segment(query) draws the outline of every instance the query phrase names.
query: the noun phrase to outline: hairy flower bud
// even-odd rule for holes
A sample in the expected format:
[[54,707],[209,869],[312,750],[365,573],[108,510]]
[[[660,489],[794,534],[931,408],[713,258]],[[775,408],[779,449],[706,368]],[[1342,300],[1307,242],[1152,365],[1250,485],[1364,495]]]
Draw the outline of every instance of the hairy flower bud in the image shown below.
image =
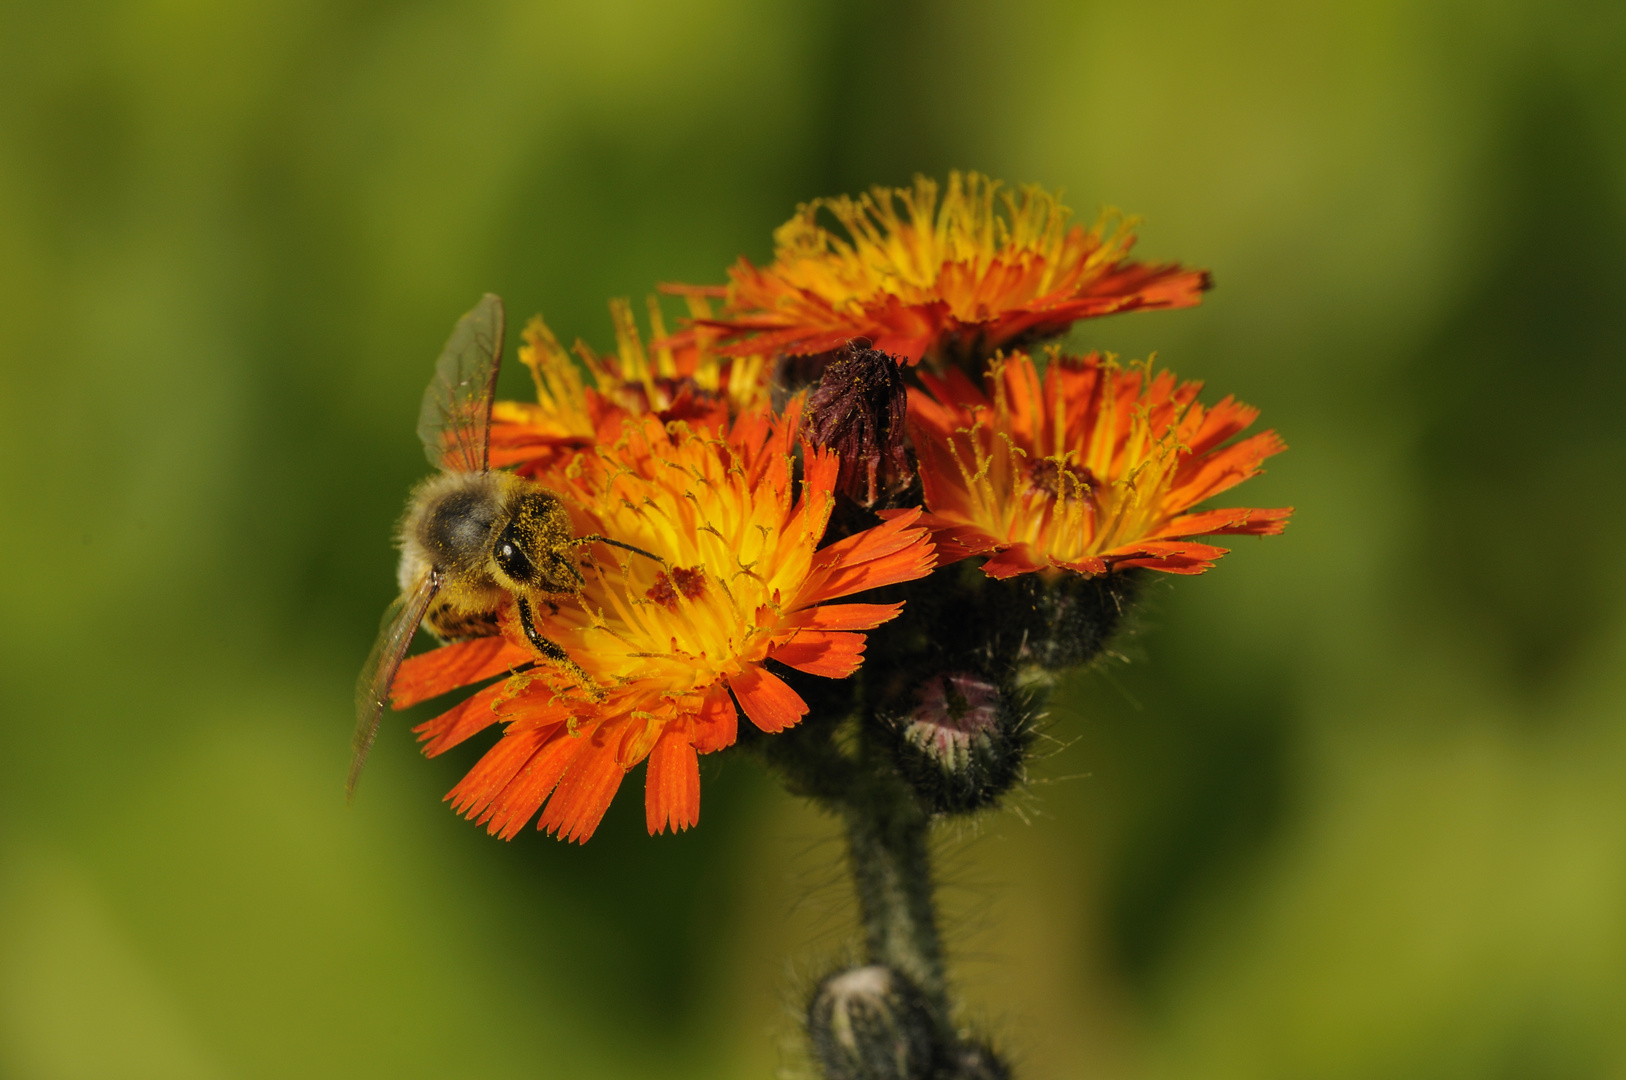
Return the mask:
[[958,1080],[1010,1080],[1012,1074],[1008,1065],[983,1043],[970,1043],[958,1047],[954,1053],[955,1062],[946,1074]]
[[919,990],[901,975],[885,965],[873,965],[846,970],[823,980],[808,1007],[808,1029],[813,1051],[827,1080],[923,1080],[937,1075],[940,1055],[930,1011]]
[[1012,690],[979,674],[963,671],[933,674],[916,687],[914,709],[891,721],[892,752],[899,770],[932,812],[963,813],[989,806],[1024,777],[1026,757],[1033,738],[1033,723],[1026,709],[1019,707]]
[[1134,571],[1094,577],[1066,574],[1048,582],[1034,574],[1012,584],[1008,605],[1018,616],[1023,641],[1016,658],[1019,664],[1054,674],[1089,663],[1103,651],[1134,599],[1140,580]]
[[859,338],[835,352],[807,403],[807,435],[814,444],[833,448],[841,457],[836,490],[864,508],[872,507],[881,499],[908,487],[913,477],[904,443],[907,394],[897,359],[869,347],[869,342]]

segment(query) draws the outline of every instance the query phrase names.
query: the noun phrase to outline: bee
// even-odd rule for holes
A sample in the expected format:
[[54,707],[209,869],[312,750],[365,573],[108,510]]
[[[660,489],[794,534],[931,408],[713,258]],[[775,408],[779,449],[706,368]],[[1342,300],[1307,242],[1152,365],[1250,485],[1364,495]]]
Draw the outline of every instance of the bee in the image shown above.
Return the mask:
[[508,471],[490,469],[488,455],[491,408],[504,340],[504,311],[501,298],[488,293],[456,325],[441,354],[422,402],[417,430],[430,462],[440,470],[413,489],[400,530],[399,596],[385,612],[378,637],[358,678],[355,700],[357,721],[346,794],[351,795],[373,743],[394,677],[421,623],[443,640],[458,640],[496,633],[498,609],[512,596],[521,628],[540,658],[566,670],[593,696],[603,692],[565,650],[539,633],[535,621],[535,604],[553,604],[552,597],[579,594],[586,581],[571,555],[574,548],[594,543],[610,545],[662,563],[656,554],[598,535],[576,536],[560,495]]

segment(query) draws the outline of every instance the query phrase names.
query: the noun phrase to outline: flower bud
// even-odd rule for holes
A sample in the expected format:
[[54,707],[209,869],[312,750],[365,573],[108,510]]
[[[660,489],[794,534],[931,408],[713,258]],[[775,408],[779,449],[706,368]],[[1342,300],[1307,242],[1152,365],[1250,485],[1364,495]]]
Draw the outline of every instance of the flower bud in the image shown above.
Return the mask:
[[1011,1080],[1012,1074],[1008,1065],[987,1046],[981,1043],[969,1043],[958,1046],[954,1052],[954,1063],[945,1074],[957,1080]]
[[905,446],[906,389],[898,362],[888,354],[869,348],[869,341],[860,338],[834,352],[808,402],[806,430],[811,443],[835,449],[841,457],[836,490],[864,508],[872,507],[881,499],[907,488],[913,477]]
[[929,1008],[919,990],[901,975],[886,966],[873,965],[851,969],[826,978],[817,989],[808,1010],[808,1027],[812,1050],[827,1080],[923,1080],[938,1075],[938,1041]]
[[1033,723],[1025,708],[1018,707],[1013,690],[976,673],[958,671],[931,675],[916,687],[913,710],[891,721],[893,755],[900,773],[909,780],[928,809],[937,813],[965,813],[989,806],[1024,777],[1026,757],[1033,738]]
[[1018,671],[1017,684],[1025,688],[1048,685],[1060,673],[1089,663],[1101,654],[1131,608],[1142,581],[1139,571],[1128,571],[1098,576],[1064,573],[1049,581],[1037,573],[982,585],[968,620],[974,626],[985,627],[990,662],[1014,663]]

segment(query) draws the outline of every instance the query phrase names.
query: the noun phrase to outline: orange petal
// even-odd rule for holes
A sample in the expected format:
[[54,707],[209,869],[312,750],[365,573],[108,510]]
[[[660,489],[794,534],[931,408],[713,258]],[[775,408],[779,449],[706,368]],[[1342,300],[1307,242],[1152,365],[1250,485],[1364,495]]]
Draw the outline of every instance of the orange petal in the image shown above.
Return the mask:
[[588,744],[571,761],[538,820],[538,828],[567,841],[585,842],[594,832],[611,802],[625,774],[615,757],[614,747],[600,743],[596,737],[585,740]]
[[848,538],[815,553],[813,566],[793,607],[800,607],[870,589],[927,576],[935,565],[935,553],[928,530],[910,527],[919,516],[919,510],[905,512],[880,525]]
[[710,753],[733,744],[737,736],[737,711],[727,686],[721,680],[713,685],[703,702],[696,718],[692,741],[698,753]]
[[930,397],[913,388],[909,394],[909,414],[934,422],[933,426],[946,435],[964,425],[964,408],[973,406],[988,407],[991,403],[980,386],[958,367],[953,367],[941,376],[925,371],[920,373],[921,382],[930,392]]
[[903,549],[916,541],[906,531],[923,513],[918,507],[892,513],[882,525],[868,529],[823,548],[815,554],[813,565],[815,569],[831,567],[841,563],[853,564],[881,558]]
[[747,717],[760,729],[769,733],[777,732],[795,724],[808,712],[809,706],[785,683],[774,674],[757,665],[750,665],[740,674],[727,677],[729,684]]
[[504,683],[496,683],[485,688],[441,714],[413,728],[424,744],[423,751],[427,757],[433,757],[458,744],[500,719],[492,707],[505,688]]
[[801,630],[787,641],[773,648],[769,655],[775,660],[807,673],[830,678],[847,678],[860,666],[865,646],[865,635],[854,633]]
[[[922,513],[919,519],[919,523],[930,528],[937,558],[936,566],[941,567],[977,555],[989,553],[999,547],[999,541],[977,526],[955,521],[929,513]],[[905,513],[909,511],[882,511],[880,516],[886,519],[889,515]]]
[[485,824],[489,833],[506,840],[515,836],[536,813],[555,788],[567,767],[589,744],[586,738],[570,736],[561,726],[553,732],[548,742],[525,763],[477,818],[478,823]]
[[506,736],[488,751],[446,797],[456,812],[473,816],[486,810],[511,780],[558,729],[536,729]]
[[652,717],[643,718],[632,716],[619,726],[623,729],[617,745],[616,758],[624,770],[628,770],[643,760],[650,752],[667,727],[674,726]]
[[1282,532],[1294,508],[1288,507],[1269,509],[1247,508],[1213,510],[1179,516],[1158,532],[1157,536],[1182,537],[1225,534],[1276,535]]
[[803,444],[803,492],[829,492],[834,490],[839,471],[840,462],[839,457],[834,451],[826,448],[809,446],[804,439]]
[[799,598],[802,604],[837,598],[905,581],[915,580],[929,575],[936,565],[936,554],[929,531],[921,529],[910,531],[910,546],[883,557],[857,565],[846,565],[811,574]]
[[1166,499],[1168,506],[1179,508],[1195,505],[1234,486],[1257,474],[1264,459],[1287,449],[1286,444],[1274,430],[1268,430],[1213,452],[1206,457],[1186,460],[1177,471]]
[[1042,564],[1036,562],[1030,553],[1026,544],[1020,544],[999,552],[987,560],[982,567],[983,572],[989,577],[1002,580],[1021,574],[1036,571],[1043,568]]
[[1152,558],[1125,560],[1114,565],[1124,569],[1140,567],[1179,575],[1192,576],[1201,574],[1213,568],[1213,562],[1182,554],[1177,554]]
[[646,825],[651,836],[660,833],[670,826],[674,833],[699,823],[700,784],[697,753],[679,724],[669,726],[648,757],[646,781]]
[[888,604],[833,604],[806,608],[786,618],[783,622],[784,626],[821,630],[865,630],[877,627],[900,614],[903,606],[902,602]]
[[1101,557],[1115,569],[1142,567],[1170,573],[1189,575],[1200,574],[1213,567],[1215,560],[1228,553],[1228,549],[1200,543],[1147,542],[1127,546],[1104,553]]
[[400,666],[391,687],[392,704],[395,709],[403,709],[456,688],[489,678],[535,659],[529,651],[511,644],[498,635],[456,643],[408,658]]
[[1259,409],[1236,402],[1234,396],[1227,396],[1214,406],[1202,412],[1197,430],[1181,440],[1189,454],[1199,457],[1218,447],[1228,439],[1249,427],[1258,417]]
[[1079,301],[1061,309],[1072,319],[1145,308],[1182,308],[1200,303],[1203,292],[1213,286],[1207,270],[1187,270],[1177,264],[1153,264],[1125,262],[1084,288]]

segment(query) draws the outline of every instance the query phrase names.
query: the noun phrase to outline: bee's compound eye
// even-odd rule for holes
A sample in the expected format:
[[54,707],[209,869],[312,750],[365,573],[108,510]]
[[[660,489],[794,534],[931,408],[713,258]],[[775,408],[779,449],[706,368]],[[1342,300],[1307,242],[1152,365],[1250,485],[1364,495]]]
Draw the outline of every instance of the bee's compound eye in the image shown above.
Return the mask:
[[533,581],[536,572],[533,562],[519,546],[508,536],[504,536],[497,542],[494,553],[494,558],[502,572],[517,582],[528,583]]

